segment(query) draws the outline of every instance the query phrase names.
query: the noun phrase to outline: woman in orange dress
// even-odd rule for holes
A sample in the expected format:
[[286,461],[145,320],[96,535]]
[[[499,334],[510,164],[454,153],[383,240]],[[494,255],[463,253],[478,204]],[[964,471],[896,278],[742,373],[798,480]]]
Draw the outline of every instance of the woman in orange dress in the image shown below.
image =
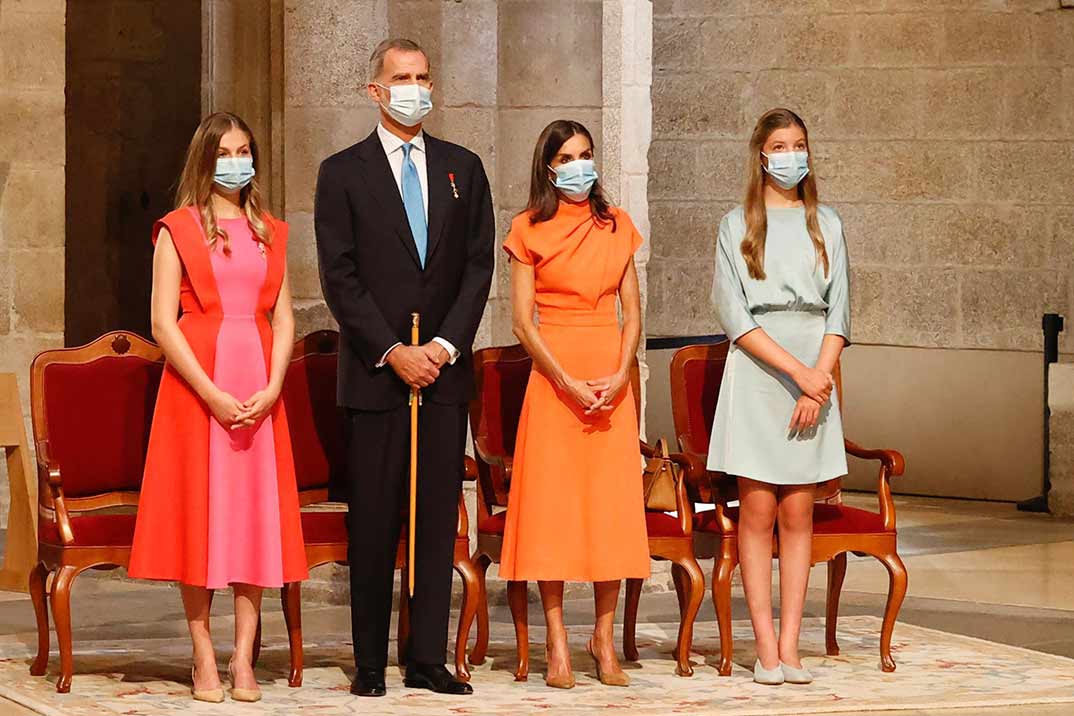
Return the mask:
[[[643,241],[626,212],[609,206],[597,182],[591,133],[578,122],[557,120],[544,129],[535,148],[528,208],[513,220],[504,248],[511,257],[514,332],[534,361],[518,429],[500,575],[507,580],[538,580],[546,618],[547,684],[564,689],[575,685],[562,612],[563,581],[593,582],[597,623],[587,647],[603,684],[625,686],[630,682],[617,660],[612,629],[621,579],[649,577],[649,564],[635,402],[629,378],[640,335],[640,293],[632,256]],[[622,306],[622,328],[617,315],[617,296]]]
[[151,429],[129,571],[132,577],[179,582],[193,647],[193,695],[196,700],[223,701],[208,623],[213,590],[233,586],[235,607],[235,645],[229,669],[234,700],[255,701],[261,697],[252,668],[253,645],[259,618],[262,589],[302,580],[308,577],[288,428],[280,394],[293,343],[294,329],[286,266],[287,225],[264,212],[256,178],[257,148],[249,127],[237,116],[220,112],[207,117],[195,132],[178,187],[177,208],[155,224],[152,309],[153,334],[167,358]]

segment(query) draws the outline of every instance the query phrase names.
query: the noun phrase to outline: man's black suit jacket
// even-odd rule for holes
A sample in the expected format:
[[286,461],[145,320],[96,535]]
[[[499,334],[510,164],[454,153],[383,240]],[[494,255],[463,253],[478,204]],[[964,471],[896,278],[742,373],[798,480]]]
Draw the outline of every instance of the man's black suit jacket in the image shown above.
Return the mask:
[[425,134],[429,206],[427,260],[423,271],[398,187],[376,130],[364,140],[324,160],[320,166],[315,197],[315,230],[322,287],[326,303],[340,326],[338,402],[345,408],[372,411],[387,410],[407,404],[409,389],[389,366],[374,367],[394,343],[411,344],[411,312],[420,312],[420,341],[424,343],[438,336],[452,343],[461,355],[454,365],[445,365],[437,381],[423,391],[423,399],[446,404],[467,403],[473,392],[472,344],[486,304],[494,267],[495,224],[489,183],[480,158],[469,150]]

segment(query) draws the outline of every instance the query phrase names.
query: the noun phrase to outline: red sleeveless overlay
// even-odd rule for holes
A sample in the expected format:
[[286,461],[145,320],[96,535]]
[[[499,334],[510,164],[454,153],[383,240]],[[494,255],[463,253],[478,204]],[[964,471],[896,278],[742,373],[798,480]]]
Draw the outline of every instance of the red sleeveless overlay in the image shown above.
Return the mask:
[[[128,574],[137,578],[177,581],[196,586],[206,586],[209,548],[209,452],[211,411],[173,367],[165,364],[151,430],[132,552]],[[154,243],[162,227],[168,229],[183,266],[180,294],[181,316],[178,324],[203,369],[212,379],[216,357],[217,335],[224,317],[211,263],[211,255],[197,210],[187,207],[170,212],[153,226]],[[307,579],[308,575],[293,459],[285,408],[281,399],[271,411],[275,450],[284,583]],[[266,247],[267,273],[258,296],[255,320],[264,353],[264,365],[271,365],[272,331],[269,317],[281,288],[286,265],[288,224],[267,215],[272,230],[271,245]]]

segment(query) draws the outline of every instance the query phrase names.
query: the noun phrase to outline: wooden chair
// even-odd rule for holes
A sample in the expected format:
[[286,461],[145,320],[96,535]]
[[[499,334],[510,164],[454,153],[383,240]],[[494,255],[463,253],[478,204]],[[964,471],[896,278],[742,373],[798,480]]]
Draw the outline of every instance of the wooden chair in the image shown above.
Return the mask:
[[[152,416],[163,367],[162,353],[156,345],[129,332],[111,332],[82,347],[44,351],[31,364],[31,405],[39,484],[39,522],[37,563],[30,576],[29,587],[38,629],[38,651],[29,671],[37,677],[46,674],[50,645],[48,606],[50,600],[60,653],[60,673],[55,690],[63,694],[70,690],[73,670],[70,594],[74,579],[87,569],[112,569],[128,566],[135,525],[135,512],[100,514],[106,508],[137,507]],[[54,574],[50,590],[45,589],[49,574]]]
[[[336,404],[336,385],[339,336],[338,332],[325,330],[312,333],[297,341],[285,381],[282,396],[286,405],[301,506],[307,507],[328,502],[328,484],[340,476],[347,467],[342,412]],[[347,511],[321,509],[302,511],[302,525],[309,569],[330,563],[348,564]],[[461,627],[477,610],[479,594],[478,577],[470,561],[468,518],[463,498],[460,494],[459,517],[454,554],[454,567],[463,579],[464,590],[460,629],[456,642],[456,677],[468,680],[470,676],[465,660],[465,638]],[[303,658],[301,627],[300,583],[285,585],[283,592],[284,611],[288,626],[291,655],[290,685],[299,686],[302,680]],[[400,615],[397,643],[399,663],[405,665],[409,619],[404,579],[400,595]],[[406,566],[406,530],[404,525],[397,550],[396,569]],[[468,479],[473,479],[473,465],[467,464]]]
[[[477,461],[477,547],[472,559],[477,571],[482,596],[477,615],[478,625],[476,643],[470,657],[470,664],[481,665],[487,654],[490,627],[485,576],[489,565],[501,561],[506,512],[517,429],[532,361],[520,345],[482,349],[475,354],[476,395],[470,406],[470,421]],[[676,563],[683,590],[680,594],[681,618],[677,650],[677,674],[688,675],[692,673],[688,657],[694,619],[704,594],[703,574],[695,559],[691,542],[692,512],[681,483],[678,487],[679,516],[674,517],[661,513],[646,512],[650,551],[653,559],[669,559]],[[516,634],[517,664],[515,680],[527,681],[529,669],[527,582],[508,581],[507,592]],[[637,660],[633,631],[642,580],[627,580],[627,622],[624,628],[624,651],[628,660]],[[640,396],[638,368],[635,362],[630,380],[636,396]],[[639,441],[642,455],[651,456],[655,452],[651,446]],[[634,617],[628,613],[633,602]],[[635,405],[640,412],[640,397]]]
[[[716,558],[712,589],[721,643],[719,675],[730,675],[732,666],[731,579],[738,562],[737,537],[738,509],[727,504],[738,499],[736,479],[706,469],[710,431],[730,344],[724,343],[683,347],[674,355],[671,365],[671,389],[674,424],[687,469],[688,491],[693,502],[715,504],[715,509],[697,513],[694,526],[695,546],[699,558]],[[819,484],[813,518],[812,563],[828,562],[828,582],[826,612],[826,654],[839,655],[836,633],[839,599],[847,565],[847,552],[876,557],[889,572],[889,589],[880,640],[881,669],[888,673],[896,668],[890,653],[891,634],[907,587],[907,572],[897,552],[896,514],[889,479],[904,473],[904,457],[895,450],[865,449],[845,439],[847,455],[879,462],[878,483],[878,514],[842,504],[840,478]],[[834,372],[840,406],[844,401],[839,364]],[[778,556],[778,535],[774,538],[773,554]]]

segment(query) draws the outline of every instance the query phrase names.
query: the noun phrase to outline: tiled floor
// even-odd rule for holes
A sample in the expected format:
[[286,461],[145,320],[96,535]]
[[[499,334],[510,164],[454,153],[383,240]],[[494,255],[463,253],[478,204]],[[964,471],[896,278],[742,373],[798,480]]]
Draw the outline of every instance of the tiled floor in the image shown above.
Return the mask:
[[[1074,658],[1074,522],[1058,521],[1046,516],[1018,513],[1012,505],[918,498],[898,498],[900,548],[910,576],[909,593],[900,616],[900,621]],[[76,638],[147,640],[185,632],[177,589],[167,586],[131,583],[114,579],[86,578],[76,583],[73,607]],[[851,557],[840,612],[845,615],[882,613],[888,578],[883,568],[872,559]],[[24,597],[0,594],[0,634],[15,634],[29,645],[35,641],[31,607]],[[345,632],[349,627],[346,607],[306,605],[303,616],[305,634]],[[673,594],[644,594],[641,619],[648,621],[676,621],[677,605]],[[807,612],[814,617],[824,614],[824,566],[816,567],[812,576]],[[988,716],[1013,715],[1057,716],[1070,713],[1070,705],[1053,707],[998,708],[987,711]],[[579,633],[591,622],[592,602],[581,598],[567,603],[567,618]],[[230,631],[230,599],[218,599],[215,631],[224,640]],[[282,633],[278,600],[270,599],[266,605],[267,633]],[[0,716],[29,713],[11,703],[0,700]],[[852,494],[847,501],[860,506],[873,506],[876,497]],[[736,618],[746,618],[746,609],[739,593],[734,606]],[[713,620],[712,604],[707,598],[698,619]],[[509,621],[505,607],[494,608],[492,619]],[[539,619],[539,605],[531,608],[532,619]]]

